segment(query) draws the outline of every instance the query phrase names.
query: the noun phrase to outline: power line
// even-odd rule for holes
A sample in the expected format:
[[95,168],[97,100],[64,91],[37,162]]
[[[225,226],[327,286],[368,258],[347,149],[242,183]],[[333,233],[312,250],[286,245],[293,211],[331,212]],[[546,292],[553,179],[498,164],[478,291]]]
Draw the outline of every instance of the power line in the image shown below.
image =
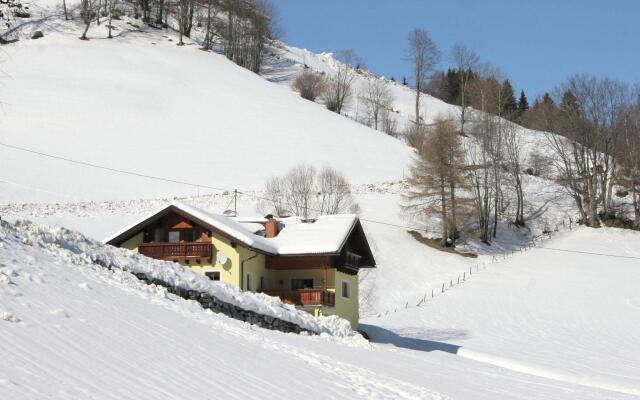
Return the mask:
[[548,247],[536,247],[539,249],[564,252],[583,254],[590,255],[602,256],[618,258],[632,259],[636,259],[640,260],[640,257],[610,254],[593,252],[580,251],[576,250],[561,249]]
[[[222,192],[231,192],[231,190],[223,188],[202,184],[189,182],[145,174],[137,172],[120,169],[73,159],[56,155],[50,154],[35,150],[0,142],[0,146],[40,156],[67,162],[79,165],[128,175],[148,179],[184,185],[199,188],[204,188]],[[382,221],[360,218],[361,221],[405,229],[412,229],[414,230],[427,231],[423,228],[413,227]],[[240,191],[236,193],[263,200],[273,202],[277,200],[258,195]],[[310,211],[322,212],[323,210],[316,209],[308,207]],[[289,202],[283,202],[289,206],[293,206]]]
[[50,154],[0,142],[0,146],[1,146],[41,156],[63,161],[75,164],[109,171],[149,179],[184,185],[199,188],[204,188],[219,191],[228,191],[225,189],[203,184],[199,184],[167,178],[160,177],[136,172],[119,169],[88,162],[76,160],[60,156]]
[[[89,167],[143,178],[200,188],[204,188],[224,192],[230,192],[230,190],[203,184],[199,184],[183,181],[139,173],[105,166],[97,164],[72,159],[25,148],[0,142],[0,146],[58,160]],[[539,247],[537,248],[548,250],[602,256],[631,259],[640,259],[640,257],[616,255],[561,249],[546,247]],[[361,221],[404,229],[410,229],[422,231],[426,231],[425,228],[412,227],[383,221],[361,218]],[[263,200],[273,202],[277,200],[258,195],[245,192],[237,191],[236,193]],[[310,210],[318,212],[322,212],[323,210],[308,208]],[[284,203],[291,206],[291,203]]]

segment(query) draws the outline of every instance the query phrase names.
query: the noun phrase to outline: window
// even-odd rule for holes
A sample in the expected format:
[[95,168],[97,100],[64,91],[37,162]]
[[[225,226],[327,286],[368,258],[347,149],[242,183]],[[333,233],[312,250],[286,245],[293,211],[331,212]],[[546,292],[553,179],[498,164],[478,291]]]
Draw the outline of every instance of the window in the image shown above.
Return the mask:
[[264,278],[262,275],[260,278],[260,289],[261,291],[265,289],[265,285]]
[[293,278],[295,279],[291,279],[291,289],[293,290],[306,289],[313,289],[314,283],[312,278]]
[[191,229],[185,231],[185,240],[188,242],[194,242],[196,239],[196,235],[195,230]]
[[159,243],[164,241],[164,229],[160,228],[156,228],[154,231],[154,242],[158,242]]
[[249,272],[246,277],[246,290],[252,290],[253,285],[252,284],[252,276]]
[[342,281],[342,297],[348,299],[352,298],[351,297],[350,284],[350,282],[346,281]]
[[360,261],[362,257],[356,254],[351,252],[347,252],[346,255],[345,262],[345,266],[349,266],[353,267],[358,268],[360,264]]
[[178,243],[180,240],[180,232],[178,231],[170,231],[169,234],[169,242],[172,243]]
[[215,281],[220,281],[220,271],[208,271],[204,273],[210,280]]

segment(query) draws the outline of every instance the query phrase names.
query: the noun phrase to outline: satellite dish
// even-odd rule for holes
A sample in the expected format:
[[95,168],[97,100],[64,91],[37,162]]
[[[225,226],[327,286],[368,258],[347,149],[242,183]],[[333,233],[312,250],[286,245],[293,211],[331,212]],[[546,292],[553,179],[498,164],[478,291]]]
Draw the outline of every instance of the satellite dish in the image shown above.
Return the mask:
[[221,251],[219,251],[216,258],[217,263],[224,265],[228,260],[228,256],[224,253]]

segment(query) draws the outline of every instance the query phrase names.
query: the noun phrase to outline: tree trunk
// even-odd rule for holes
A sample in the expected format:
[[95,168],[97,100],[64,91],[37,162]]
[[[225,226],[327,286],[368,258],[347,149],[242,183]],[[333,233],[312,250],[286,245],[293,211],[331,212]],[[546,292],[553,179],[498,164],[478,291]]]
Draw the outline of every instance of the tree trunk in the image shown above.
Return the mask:
[[635,218],[634,219],[634,224],[636,228],[640,229],[640,213],[639,194],[633,181],[632,183],[632,192]]
[[189,37],[190,38],[193,22],[194,6],[192,3],[188,8],[188,13],[185,30],[185,36]]
[[420,88],[421,90],[420,79],[419,74],[416,74],[416,89],[415,110],[415,121],[417,129],[418,133],[419,132],[420,122]]
[[211,39],[210,34],[211,36],[211,8],[212,0],[208,0],[207,14],[207,18],[206,33],[205,37],[203,41],[203,45],[202,49],[207,51],[211,47],[210,43]]
[[449,224],[447,216],[446,203],[446,192],[445,187],[446,189],[445,180],[443,176],[440,179],[441,210],[442,226],[442,233],[441,246],[446,247],[449,235],[448,228]]
[[[112,21],[113,7],[112,3],[110,3],[108,11],[108,38],[111,39],[112,39]],[[116,1],[114,0],[108,0],[111,2]]]
[[66,0],[63,0],[63,7],[65,20],[68,20],[67,8],[66,5]]
[[455,189],[455,184],[451,178],[450,180],[450,207],[451,221],[451,225],[449,233],[450,235],[450,239],[452,240],[452,244],[455,244],[455,242],[459,237],[459,232],[457,226],[456,206]]
[[461,96],[461,127],[460,132],[464,135],[465,112],[466,107],[465,106],[465,83],[464,70],[463,72],[461,68],[460,74],[461,78],[460,86]]
[[90,22],[85,24],[85,28],[80,39],[83,40],[88,40],[88,38],[86,36],[87,33],[90,25]]

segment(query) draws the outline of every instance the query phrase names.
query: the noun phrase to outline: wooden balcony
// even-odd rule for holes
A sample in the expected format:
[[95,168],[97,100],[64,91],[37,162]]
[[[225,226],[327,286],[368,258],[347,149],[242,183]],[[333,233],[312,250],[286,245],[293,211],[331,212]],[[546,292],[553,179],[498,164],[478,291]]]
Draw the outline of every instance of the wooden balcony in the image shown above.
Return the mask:
[[210,258],[212,255],[212,244],[205,242],[186,242],[184,243],[148,243],[139,245],[138,248],[139,253],[152,258],[169,260],[174,259],[203,258]]
[[271,296],[276,296],[281,298],[284,303],[300,306],[317,306],[322,305],[331,307],[335,307],[335,293],[330,291],[319,289],[302,289],[298,290],[279,290],[265,291],[265,293]]

